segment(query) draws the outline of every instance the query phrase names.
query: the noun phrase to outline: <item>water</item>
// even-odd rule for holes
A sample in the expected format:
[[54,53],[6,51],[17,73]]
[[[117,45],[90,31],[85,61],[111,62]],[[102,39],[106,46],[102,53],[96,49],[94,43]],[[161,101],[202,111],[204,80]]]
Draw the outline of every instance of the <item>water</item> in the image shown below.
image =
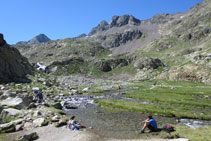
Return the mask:
[[203,120],[202,122],[202,120],[188,119],[180,119],[179,121],[185,125],[191,128],[198,128],[202,127],[206,125],[211,125],[211,121],[207,121]]
[[[65,111],[69,115],[75,115],[77,120],[83,124],[88,127],[93,127],[92,132],[93,132],[103,137],[109,138],[113,138],[128,139],[135,138],[138,136],[138,132],[141,128],[144,125],[139,125],[139,121],[140,122],[146,119],[147,115],[145,114],[140,114],[140,113],[112,111],[112,112],[101,108],[94,107],[85,109],[82,108]],[[163,127],[166,124],[175,124],[176,120],[173,118],[154,116],[155,119],[157,119],[159,127]]]
[[[117,138],[128,139],[135,138],[138,136],[138,132],[141,128],[144,125],[139,125],[139,123],[147,118],[146,114],[137,113],[133,112],[113,111],[106,110],[98,107],[97,106],[94,102],[95,97],[96,98],[113,99],[118,99],[134,101],[131,99],[123,98],[122,95],[115,94],[109,95],[101,95],[103,94],[96,96],[79,96],[63,99],[64,100],[68,103],[79,108],[75,109],[71,109],[69,110],[64,108],[64,110],[67,114],[68,115],[75,115],[77,120],[81,123],[88,127],[92,127],[93,129],[91,131],[103,137],[108,138]],[[211,125],[211,121],[204,121],[189,119],[179,119],[179,122],[182,123],[187,126],[193,128],[197,128],[201,127],[205,125]],[[153,116],[157,121],[158,125],[161,129],[164,125],[169,124],[169,125],[176,124],[177,122],[176,118],[168,117],[157,116]],[[135,99],[134,102],[138,102]],[[144,101],[138,101],[141,102],[146,102]],[[150,103],[145,103],[148,104],[152,104]]]

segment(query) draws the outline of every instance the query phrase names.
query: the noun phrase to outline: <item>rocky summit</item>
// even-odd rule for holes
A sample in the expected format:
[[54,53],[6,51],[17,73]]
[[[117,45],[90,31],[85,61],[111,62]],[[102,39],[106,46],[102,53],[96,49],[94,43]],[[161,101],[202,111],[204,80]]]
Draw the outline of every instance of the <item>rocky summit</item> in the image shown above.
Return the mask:
[[9,46],[6,42],[3,37],[3,34],[0,34],[0,72],[0,82],[30,82],[26,79],[26,75],[28,74],[32,74],[33,71],[31,66],[26,58],[21,55],[17,49]]
[[50,41],[50,39],[44,34],[40,34],[36,36],[35,37],[28,41],[21,41],[16,44],[25,44],[23,43],[34,44],[41,43]]

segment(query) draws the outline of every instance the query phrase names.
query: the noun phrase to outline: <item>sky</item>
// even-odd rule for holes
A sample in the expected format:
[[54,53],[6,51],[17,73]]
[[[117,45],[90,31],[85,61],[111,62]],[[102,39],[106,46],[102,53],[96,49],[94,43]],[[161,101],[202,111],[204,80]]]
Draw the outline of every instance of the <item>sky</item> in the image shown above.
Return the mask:
[[87,34],[91,31],[91,29],[99,24],[102,20],[106,20],[108,24],[113,16],[121,16],[127,14],[132,15],[137,18],[141,20],[152,18],[155,14],[170,13],[184,12],[191,8],[196,4],[201,2],[204,0],[0,0],[0,13],[1,17],[0,26],[0,33],[3,33],[6,41],[10,44],[14,44],[20,41],[27,41],[39,34],[43,33],[53,40],[67,38],[72,38],[84,33]]

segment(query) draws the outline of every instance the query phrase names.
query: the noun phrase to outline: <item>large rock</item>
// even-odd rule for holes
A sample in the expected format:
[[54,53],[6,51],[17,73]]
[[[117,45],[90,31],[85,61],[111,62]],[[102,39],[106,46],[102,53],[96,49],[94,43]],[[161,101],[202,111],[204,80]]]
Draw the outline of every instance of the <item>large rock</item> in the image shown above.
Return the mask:
[[4,124],[0,124],[0,132],[8,133],[13,132],[16,130],[15,125],[12,123],[8,123]]
[[16,98],[9,97],[6,99],[1,101],[0,104],[0,105],[11,106],[16,106],[20,105],[23,101],[23,99],[22,98],[14,97]]
[[30,96],[26,94],[24,94],[19,97],[8,97],[8,98],[1,101],[0,100],[0,105],[11,106],[15,106],[19,108],[23,108],[28,107],[33,100],[33,96]]
[[7,108],[9,109],[3,109],[0,116],[2,118],[10,117],[14,117],[23,113],[21,112],[23,111],[11,108]]
[[45,122],[45,118],[39,118],[35,120],[34,119],[33,124],[36,126],[41,127],[44,122]]
[[31,74],[33,73],[32,68],[27,59],[21,55],[17,49],[9,46],[10,45],[7,45],[3,38],[3,36],[4,35],[0,34],[0,72],[0,82],[8,83],[9,82],[29,82],[29,81],[26,77],[27,74]]

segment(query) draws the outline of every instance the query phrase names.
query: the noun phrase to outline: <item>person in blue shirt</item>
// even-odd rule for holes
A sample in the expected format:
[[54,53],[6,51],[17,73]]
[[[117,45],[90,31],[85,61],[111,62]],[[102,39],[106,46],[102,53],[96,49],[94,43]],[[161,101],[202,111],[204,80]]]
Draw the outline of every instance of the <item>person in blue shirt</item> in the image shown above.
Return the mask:
[[147,128],[151,129],[149,130],[153,132],[157,131],[157,124],[156,120],[151,116],[153,115],[148,115],[148,118],[145,120],[139,123],[139,124],[143,124],[144,122],[144,125],[142,129],[141,131],[140,129],[140,133],[144,133],[144,130]]
[[41,103],[43,100],[43,95],[40,89],[37,94],[38,102],[39,103]]

